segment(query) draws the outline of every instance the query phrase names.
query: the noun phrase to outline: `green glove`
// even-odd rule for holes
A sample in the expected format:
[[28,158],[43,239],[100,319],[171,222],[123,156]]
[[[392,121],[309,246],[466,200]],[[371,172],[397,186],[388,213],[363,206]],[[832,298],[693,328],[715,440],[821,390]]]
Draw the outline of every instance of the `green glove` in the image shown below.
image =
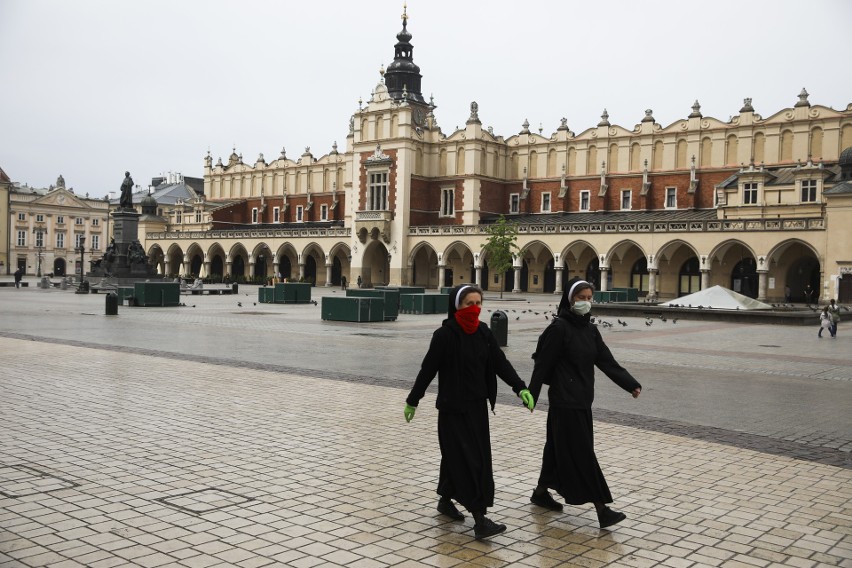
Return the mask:
[[413,418],[415,414],[416,408],[408,404],[406,404],[404,408],[404,415],[406,422],[410,422]]
[[532,412],[535,406],[535,402],[532,394],[528,389],[524,389],[520,391],[519,395],[523,402],[526,407]]

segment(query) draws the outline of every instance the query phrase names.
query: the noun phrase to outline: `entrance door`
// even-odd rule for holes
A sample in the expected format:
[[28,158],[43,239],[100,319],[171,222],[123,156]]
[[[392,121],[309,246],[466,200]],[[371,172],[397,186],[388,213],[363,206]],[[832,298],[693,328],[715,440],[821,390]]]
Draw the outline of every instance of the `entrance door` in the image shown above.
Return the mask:
[[64,259],[60,258],[56,258],[54,261],[54,266],[53,271],[56,277],[60,277],[65,276],[66,264]]
[[839,281],[838,300],[836,301],[842,304],[847,304],[852,303],[852,274],[844,274]]

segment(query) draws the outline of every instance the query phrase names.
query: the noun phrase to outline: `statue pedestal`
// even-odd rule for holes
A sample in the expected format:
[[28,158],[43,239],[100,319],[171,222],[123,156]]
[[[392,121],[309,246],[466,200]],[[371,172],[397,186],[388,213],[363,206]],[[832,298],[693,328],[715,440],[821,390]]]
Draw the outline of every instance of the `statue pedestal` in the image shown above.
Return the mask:
[[115,240],[117,251],[121,254],[126,254],[127,248],[130,244],[138,239],[138,222],[141,214],[133,210],[117,210],[111,213],[114,221],[114,233],[113,237]]

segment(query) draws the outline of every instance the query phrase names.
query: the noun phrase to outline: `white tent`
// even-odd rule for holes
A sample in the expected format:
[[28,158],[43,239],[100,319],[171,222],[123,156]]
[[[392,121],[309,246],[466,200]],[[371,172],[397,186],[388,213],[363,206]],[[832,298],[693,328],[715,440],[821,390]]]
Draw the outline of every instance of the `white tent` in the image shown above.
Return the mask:
[[717,285],[701,291],[660,304],[662,306],[671,307],[717,309],[734,310],[754,310],[771,309],[770,305],[753,299],[721,286]]

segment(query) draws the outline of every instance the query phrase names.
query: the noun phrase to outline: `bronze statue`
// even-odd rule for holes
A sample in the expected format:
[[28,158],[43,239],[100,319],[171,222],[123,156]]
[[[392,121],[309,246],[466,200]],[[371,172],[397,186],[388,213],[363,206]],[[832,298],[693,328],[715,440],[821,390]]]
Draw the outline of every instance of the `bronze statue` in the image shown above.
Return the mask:
[[125,172],[125,178],[121,185],[121,196],[119,205],[121,209],[127,209],[132,210],[133,208],[132,195],[134,184],[129,172]]

